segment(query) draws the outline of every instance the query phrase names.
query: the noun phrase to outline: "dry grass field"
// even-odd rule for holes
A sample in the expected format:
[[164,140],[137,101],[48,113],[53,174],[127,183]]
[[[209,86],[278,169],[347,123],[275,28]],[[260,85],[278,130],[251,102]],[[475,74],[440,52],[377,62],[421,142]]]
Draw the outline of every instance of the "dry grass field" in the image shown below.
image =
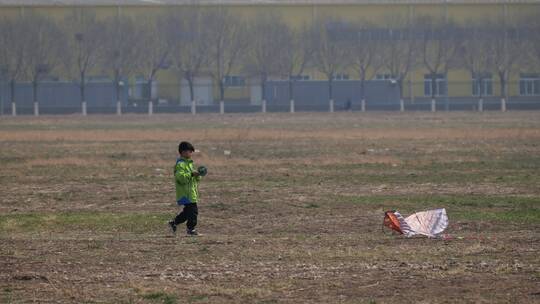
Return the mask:
[[[114,116],[0,117],[0,303],[540,303],[540,112],[511,112],[507,113],[329,113],[197,115]],[[197,237],[171,236],[165,224],[177,211],[172,176],[179,140],[190,140],[199,151],[194,157],[196,163],[205,165],[210,169],[200,186],[199,231],[205,235]],[[383,211],[397,208],[402,214],[442,207],[447,209],[450,223],[445,239],[407,238],[382,231]]]

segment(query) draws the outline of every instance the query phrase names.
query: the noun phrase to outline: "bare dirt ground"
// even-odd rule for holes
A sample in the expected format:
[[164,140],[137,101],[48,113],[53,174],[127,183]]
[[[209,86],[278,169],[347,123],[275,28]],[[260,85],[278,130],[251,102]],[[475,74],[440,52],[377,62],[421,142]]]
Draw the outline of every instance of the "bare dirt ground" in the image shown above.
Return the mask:
[[[511,112],[507,113],[298,113],[292,114],[116,116],[1,117],[0,126],[0,303],[540,303],[540,112]],[[165,224],[176,212],[172,174],[178,141],[190,140],[198,150],[194,161],[210,168],[200,187],[199,237],[171,236]],[[383,211],[396,208],[403,214],[439,207],[447,208],[450,224],[444,239],[407,238],[382,231]]]

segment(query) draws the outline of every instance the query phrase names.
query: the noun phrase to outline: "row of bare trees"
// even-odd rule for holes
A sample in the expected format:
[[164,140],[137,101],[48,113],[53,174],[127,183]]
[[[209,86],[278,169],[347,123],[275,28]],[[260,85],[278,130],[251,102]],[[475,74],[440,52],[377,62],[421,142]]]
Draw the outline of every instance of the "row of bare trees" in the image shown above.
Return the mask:
[[[277,14],[258,15],[248,19],[241,19],[222,8],[210,9],[192,8],[188,10],[178,10],[161,16],[132,18],[127,16],[116,16],[100,21],[91,11],[79,9],[59,23],[39,14],[27,14],[23,17],[0,20],[0,78],[9,84],[12,107],[12,115],[16,115],[15,87],[18,81],[32,82],[33,88],[34,115],[39,115],[38,85],[47,75],[56,74],[78,82],[80,89],[81,111],[86,116],[85,90],[89,73],[109,75],[114,81],[117,98],[117,113],[121,114],[120,96],[122,81],[142,74],[148,82],[149,94],[149,114],[153,113],[152,85],[159,70],[172,69],[188,84],[192,110],[196,114],[194,90],[196,79],[202,75],[210,76],[219,88],[220,112],[224,112],[225,79],[233,74],[243,74],[260,82],[262,93],[262,111],[266,111],[265,84],[270,79],[286,79],[289,83],[290,109],[294,112],[294,85],[307,68],[316,70],[325,76],[328,82],[329,110],[333,112],[333,82],[337,74],[354,71],[360,81],[362,110],[365,110],[365,82],[381,71],[389,75],[399,88],[401,109],[404,110],[403,93],[405,80],[413,69],[423,68],[432,76],[432,110],[435,111],[437,75],[447,75],[450,69],[467,69],[481,87],[487,75],[497,75],[500,82],[501,109],[505,111],[508,92],[507,86],[511,73],[530,66],[531,61],[540,67],[540,40],[538,34],[540,26],[536,18],[524,19],[518,22],[482,20],[472,21],[463,26],[448,20],[441,21],[425,15],[412,19],[394,16],[383,26],[360,21],[348,22],[332,17],[315,19],[314,23],[292,28]],[[480,93],[478,109],[482,109],[482,97]]]

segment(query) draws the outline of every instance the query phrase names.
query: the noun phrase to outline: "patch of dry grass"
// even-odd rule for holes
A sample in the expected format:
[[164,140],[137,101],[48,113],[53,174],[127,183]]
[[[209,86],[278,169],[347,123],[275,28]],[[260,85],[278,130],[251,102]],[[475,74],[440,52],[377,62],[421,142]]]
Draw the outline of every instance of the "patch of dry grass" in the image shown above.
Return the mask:
[[[534,112],[496,113],[391,113],[310,113],[255,115],[124,116],[11,118],[0,120],[0,270],[0,301],[20,303],[34,302],[186,303],[443,303],[448,302],[533,303],[538,301],[539,202],[540,182],[537,173],[540,168],[540,115]],[[196,145],[195,161],[209,167],[209,174],[201,185],[199,228],[205,234],[198,238],[169,235],[165,223],[176,211],[171,173],[178,141],[188,139]],[[451,221],[447,240],[419,238],[407,239],[381,232],[382,211],[396,208],[404,213],[446,206]],[[527,213],[526,221],[518,220]]]

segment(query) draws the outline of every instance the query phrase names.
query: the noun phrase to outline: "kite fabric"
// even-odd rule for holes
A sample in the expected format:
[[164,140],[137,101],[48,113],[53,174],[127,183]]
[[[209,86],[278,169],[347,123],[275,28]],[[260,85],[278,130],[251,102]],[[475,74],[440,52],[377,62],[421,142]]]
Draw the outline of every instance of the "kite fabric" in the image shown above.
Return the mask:
[[430,210],[415,213],[405,218],[397,211],[386,211],[383,225],[408,237],[420,234],[430,237],[435,237],[446,229],[448,225],[448,219],[445,208]]

